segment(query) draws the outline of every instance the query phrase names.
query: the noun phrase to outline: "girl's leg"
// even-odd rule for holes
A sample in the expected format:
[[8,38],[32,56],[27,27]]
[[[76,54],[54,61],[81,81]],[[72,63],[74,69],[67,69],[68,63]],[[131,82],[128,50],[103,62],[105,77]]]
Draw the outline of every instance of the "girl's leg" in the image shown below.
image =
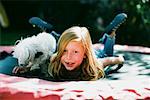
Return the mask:
[[114,49],[115,41],[115,36],[111,36],[107,34],[104,35],[106,35],[106,39],[104,43],[104,47],[103,51],[106,56],[113,56]]
[[60,34],[56,33],[53,28],[53,26],[49,23],[45,21],[38,17],[32,17],[29,19],[29,23],[33,25],[34,26],[36,26],[41,29],[41,30],[51,34],[57,39],[55,40],[58,40],[60,36]]
[[125,23],[126,18],[127,20],[127,15],[124,13],[119,13],[121,14],[117,14],[115,17],[106,28],[105,30],[105,34],[103,36],[100,40],[100,43],[101,41],[104,45],[104,49],[102,50],[96,50],[96,54],[98,58],[103,57],[109,56],[113,56],[113,51],[114,51],[113,47],[114,49],[115,39],[115,32],[124,21]]
[[113,56],[114,49],[115,41],[115,36],[107,35],[109,34],[104,34],[102,38],[102,43],[104,44],[104,48],[101,50],[102,49],[96,50],[95,49],[96,56],[99,58],[101,58],[109,56]]

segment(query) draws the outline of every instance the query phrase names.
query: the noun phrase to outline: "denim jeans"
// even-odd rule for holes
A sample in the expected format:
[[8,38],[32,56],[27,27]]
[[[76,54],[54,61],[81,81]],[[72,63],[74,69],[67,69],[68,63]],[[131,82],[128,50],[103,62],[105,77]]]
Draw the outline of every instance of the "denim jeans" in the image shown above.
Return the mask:
[[104,34],[102,38],[102,43],[104,44],[104,48],[102,50],[100,49],[96,50],[95,48],[95,53],[97,57],[97,58],[101,58],[115,55],[113,54],[114,50],[115,41],[115,37],[111,37],[107,34]]
[[13,75],[12,71],[14,67],[18,65],[18,60],[15,58],[11,56],[9,56],[4,59],[0,60],[0,73],[11,75]]

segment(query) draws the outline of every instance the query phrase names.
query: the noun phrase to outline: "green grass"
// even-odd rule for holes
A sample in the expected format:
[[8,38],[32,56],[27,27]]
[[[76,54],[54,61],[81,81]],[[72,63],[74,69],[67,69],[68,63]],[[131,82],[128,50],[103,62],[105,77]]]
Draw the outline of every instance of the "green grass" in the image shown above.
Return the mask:
[[23,30],[20,31],[1,31],[0,34],[0,44],[1,46],[8,45],[6,46],[13,45],[14,45],[16,41],[21,39],[22,38],[20,37],[25,38],[34,34],[31,34],[31,32],[21,31]]

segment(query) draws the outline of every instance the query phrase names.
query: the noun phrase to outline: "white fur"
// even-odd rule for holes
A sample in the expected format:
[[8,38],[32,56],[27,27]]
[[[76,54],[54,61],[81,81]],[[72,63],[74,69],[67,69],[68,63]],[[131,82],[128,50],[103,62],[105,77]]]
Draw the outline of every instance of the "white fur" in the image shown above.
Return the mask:
[[[36,36],[29,37],[19,41],[19,42],[14,48],[13,56],[18,59],[19,66],[21,65],[28,66],[30,62],[32,64],[31,69],[35,69],[40,67],[38,66],[43,63],[45,63],[46,60],[49,59],[50,56],[55,52],[56,46],[56,39],[50,34],[45,32],[41,32],[43,33],[40,33]],[[35,54],[38,52],[42,52],[43,54],[37,58],[35,60]]]

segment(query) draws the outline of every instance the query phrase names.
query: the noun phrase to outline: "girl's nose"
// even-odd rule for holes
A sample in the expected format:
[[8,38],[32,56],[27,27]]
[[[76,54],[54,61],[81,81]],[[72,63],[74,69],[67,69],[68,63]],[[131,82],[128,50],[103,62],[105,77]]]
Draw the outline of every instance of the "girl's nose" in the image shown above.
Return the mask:
[[67,59],[70,60],[71,60],[73,56],[72,57],[72,53],[68,53],[67,55]]

